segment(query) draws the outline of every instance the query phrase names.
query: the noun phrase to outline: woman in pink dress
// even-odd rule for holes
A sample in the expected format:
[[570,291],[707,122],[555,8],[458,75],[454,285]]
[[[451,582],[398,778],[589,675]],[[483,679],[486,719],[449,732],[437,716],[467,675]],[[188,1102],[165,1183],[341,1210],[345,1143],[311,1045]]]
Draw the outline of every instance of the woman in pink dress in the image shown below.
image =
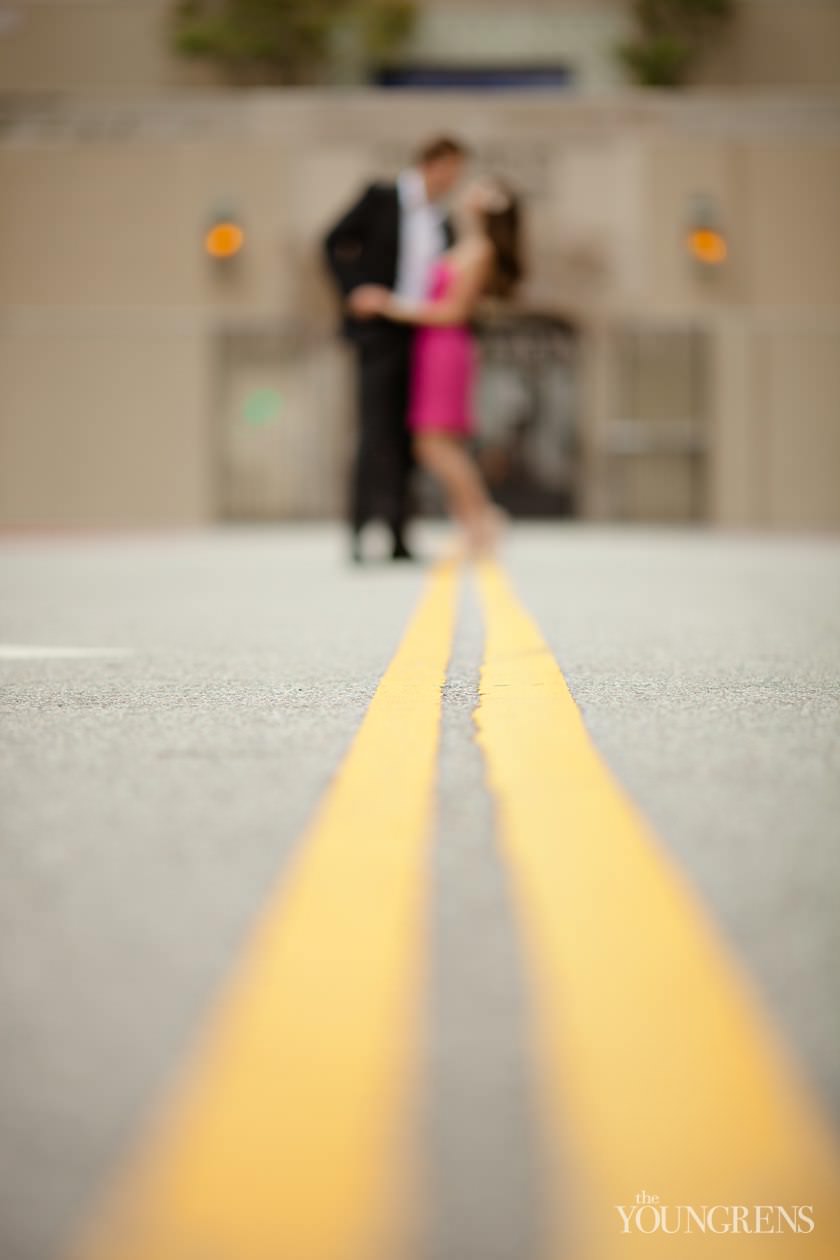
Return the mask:
[[458,243],[435,263],[426,300],[417,304],[403,301],[387,290],[370,286],[365,295],[368,311],[401,322],[419,325],[413,349],[408,418],[418,459],[443,485],[453,517],[462,525],[471,548],[480,552],[493,548],[501,514],[494,508],[479,471],[465,444],[475,430],[473,397],[476,368],[475,345],[469,322],[481,297],[489,295],[507,297],[521,276],[519,256],[519,207],[513,192],[498,180],[483,179],[468,186],[459,208]]

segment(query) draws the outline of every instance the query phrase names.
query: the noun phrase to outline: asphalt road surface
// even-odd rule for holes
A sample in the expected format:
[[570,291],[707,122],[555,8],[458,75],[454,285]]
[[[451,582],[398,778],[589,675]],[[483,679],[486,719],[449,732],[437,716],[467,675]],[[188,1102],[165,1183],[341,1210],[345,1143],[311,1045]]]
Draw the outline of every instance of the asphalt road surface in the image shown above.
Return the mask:
[[[786,1098],[778,1130],[812,1153],[813,1120],[840,1130],[840,544],[836,539],[544,525],[515,527],[498,566],[485,571],[345,562],[344,540],[335,527],[244,528],[170,535],[8,538],[0,543],[0,1013],[0,1259],[59,1260],[73,1248],[155,1114],[171,1115],[196,1079],[196,1098],[153,1147],[135,1212],[154,1199],[161,1244],[112,1234],[77,1254],[119,1260],[512,1260],[548,1255],[613,1260],[603,1244],[586,1249],[579,1167],[610,1174],[627,1154],[586,1098],[619,1099],[622,1065],[651,1062],[651,1080],[669,1074],[671,1036],[702,1101],[716,1089],[690,1056],[702,1034],[671,1028],[669,993],[715,1027],[715,1060],[743,1064],[744,1078]],[[298,1241],[230,1246],[212,1233],[187,1254],[158,1221],[188,1211],[217,1145],[251,1144],[250,1111],[260,1119],[263,1165],[314,1134],[320,1181],[309,1185],[305,1150],[291,1173],[296,1220],[272,1221],[271,1191],[225,1166],[216,1174],[232,1202],[225,1229],[262,1217],[262,1237]],[[639,957],[639,1031],[589,1001],[626,947],[604,946],[622,918],[628,960]],[[285,1068],[273,1072],[253,1049],[276,1003]],[[383,1179],[385,1135],[406,1156],[403,1195]],[[649,1165],[626,1168],[625,1196],[642,1191],[659,1155],[651,1136]],[[203,1051],[200,1031],[222,1008],[220,1040],[243,1051]],[[227,1125],[216,1133],[207,1120],[237,1072]],[[810,1257],[837,1255],[828,1221],[811,1238]],[[390,1242],[378,1243],[377,1199],[390,1199]],[[666,1124],[667,1081],[651,1110],[651,1135]],[[309,1231],[312,1217],[332,1212],[337,1239]],[[430,558],[443,550],[444,535],[428,527],[420,548]],[[799,1256],[794,1235],[756,1255]],[[761,1014],[741,1021],[742,987]],[[378,880],[383,853],[407,857]],[[291,1127],[267,1126],[273,1105]],[[220,993],[247,993],[220,1008]]]

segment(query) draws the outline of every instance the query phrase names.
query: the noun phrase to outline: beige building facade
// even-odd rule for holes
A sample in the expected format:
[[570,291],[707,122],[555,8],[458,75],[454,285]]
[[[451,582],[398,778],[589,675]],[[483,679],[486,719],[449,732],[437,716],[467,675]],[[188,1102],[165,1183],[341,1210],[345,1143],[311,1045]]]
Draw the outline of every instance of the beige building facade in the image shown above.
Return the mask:
[[[0,9],[27,13],[16,25],[0,16],[0,70],[4,83],[0,136],[0,524],[7,527],[199,524],[224,519],[338,515],[352,436],[352,372],[347,352],[335,338],[335,304],[321,264],[319,241],[326,226],[371,174],[395,172],[419,139],[439,129],[458,130],[474,148],[476,165],[505,172],[526,198],[531,269],[521,306],[569,318],[579,331],[574,379],[578,509],[587,519],[698,519],[731,527],[837,529],[840,516],[840,88],[822,85],[824,40],[788,60],[813,76],[803,87],[704,89],[677,96],[628,90],[502,94],[383,92],[372,89],[230,91],[201,81],[200,72],[169,59],[159,35],[164,8],[152,1],[20,2]],[[592,49],[603,48],[604,22],[627,7],[605,3],[549,6],[577,21],[578,57],[593,87],[607,78]],[[686,249],[686,235],[700,204],[713,214],[729,248],[725,264],[703,268]],[[217,262],[202,247],[207,224],[224,208],[234,214],[245,230],[245,247],[235,261]],[[752,71],[773,81],[770,35],[749,41]],[[840,5],[806,1],[796,6],[830,33]],[[769,22],[793,6],[755,0],[742,6]],[[734,42],[726,53],[750,81]],[[442,7],[429,2],[429,21],[441,21]],[[493,10],[467,1],[451,11]]]
[[[0,0],[0,84],[3,92],[70,93],[189,90],[221,82],[219,75],[206,65],[184,60],[171,54],[169,29],[173,0]],[[412,36],[395,60],[421,64],[552,64],[569,66],[577,89],[600,90],[621,85],[621,74],[613,55],[614,46],[632,30],[629,0],[465,0],[418,0],[418,18]],[[697,73],[705,85],[755,87],[823,87],[840,82],[840,4],[835,0],[739,0],[736,19]],[[337,62],[338,78],[357,78],[358,66]]]

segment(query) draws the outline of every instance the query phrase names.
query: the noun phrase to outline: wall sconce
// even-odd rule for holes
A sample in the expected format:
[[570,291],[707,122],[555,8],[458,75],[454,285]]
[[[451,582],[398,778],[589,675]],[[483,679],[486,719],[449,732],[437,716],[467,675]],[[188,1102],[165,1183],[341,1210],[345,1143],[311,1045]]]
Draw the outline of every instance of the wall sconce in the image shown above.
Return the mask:
[[209,257],[219,261],[232,259],[240,253],[245,243],[245,233],[237,215],[226,208],[214,212],[204,237],[204,248]]
[[728,246],[725,234],[720,223],[720,217],[715,203],[711,197],[703,195],[694,196],[690,209],[688,229],[685,240],[686,247],[693,260],[703,268],[718,267],[726,261],[728,254]]

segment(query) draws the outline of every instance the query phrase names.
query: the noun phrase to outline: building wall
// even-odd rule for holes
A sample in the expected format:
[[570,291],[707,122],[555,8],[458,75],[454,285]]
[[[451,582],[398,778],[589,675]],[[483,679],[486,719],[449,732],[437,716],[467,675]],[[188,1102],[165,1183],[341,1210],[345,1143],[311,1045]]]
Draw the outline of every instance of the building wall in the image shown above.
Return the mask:
[[840,81],[840,4],[831,0],[739,0],[737,16],[726,36],[707,56],[699,74],[700,82],[706,85],[735,85],[772,88],[795,87],[836,87]]
[[[596,99],[401,95],[362,91],[342,95],[270,92],[112,101],[34,102],[7,113],[0,141],[0,182],[4,189],[0,259],[0,520],[6,524],[177,523],[213,520],[226,508],[220,469],[225,459],[263,479],[273,467],[289,514],[338,512],[352,419],[352,387],[346,353],[334,339],[335,305],[321,265],[319,241],[327,225],[371,173],[395,171],[421,136],[454,124],[474,147],[480,164],[506,172],[526,194],[532,268],[524,302],[571,316],[583,330],[581,397],[584,513],[598,517],[611,514],[611,427],[626,408],[613,349],[617,330],[698,329],[707,349],[708,517],[723,524],[840,527],[840,256],[835,246],[840,207],[840,97],[740,99],[637,94]],[[696,192],[714,196],[730,245],[730,261],[715,275],[699,274],[683,245],[687,210]],[[246,249],[231,268],[210,261],[201,245],[208,217],[220,203],[232,203],[246,229]],[[243,389],[274,387],[284,402],[278,423],[253,430],[242,422]],[[641,471],[631,515],[655,515],[651,488],[661,466],[652,455]],[[224,357],[231,341],[268,348],[250,357]]]
[[153,313],[59,308],[53,311],[15,311],[0,318],[0,523],[14,527],[96,527],[190,525],[215,519],[213,450],[208,433],[210,365],[210,343],[200,326]]
[[173,5],[167,0],[5,0],[0,5],[0,88],[5,93],[39,93],[143,91],[175,87],[187,87],[215,82],[219,77],[211,70],[169,53],[168,21]]
[[[5,93],[103,93],[190,89],[222,82],[218,72],[206,64],[174,57],[169,48],[168,22],[173,0],[2,0],[0,7],[0,89]],[[613,54],[614,45],[632,28],[630,0],[494,0],[419,0],[420,17],[413,37],[401,55],[408,61],[480,64],[502,61],[568,64],[574,72],[576,86],[590,91],[616,86],[622,78]],[[831,0],[740,0],[737,19],[699,71],[702,84],[721,86],[837,86],[840,82],[840,4]],[[353,58],[335,68],[339,79],[357,75],[358,67]]]

